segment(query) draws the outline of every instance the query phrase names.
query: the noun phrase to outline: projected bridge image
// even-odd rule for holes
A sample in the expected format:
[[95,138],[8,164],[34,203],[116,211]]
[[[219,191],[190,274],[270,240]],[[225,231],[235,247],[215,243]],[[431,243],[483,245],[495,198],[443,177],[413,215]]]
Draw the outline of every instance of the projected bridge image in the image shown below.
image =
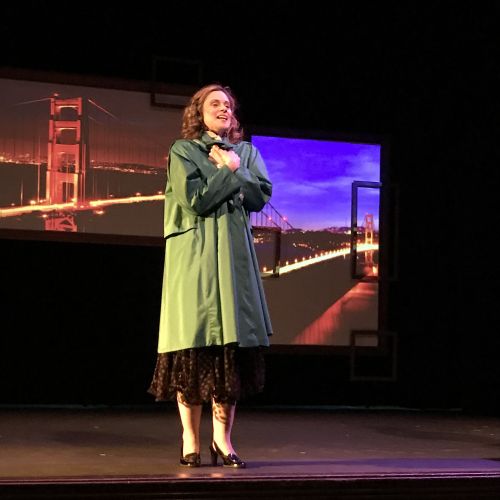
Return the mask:
[[117,116],[105,106],[88,97],[83,96],[63,98],[55,93],[50,97],[21,101],[2,106],[7,111],[1,124],[0,145],[0,227],[60,231],[128,234],[153,236],[161,234],[161,220],[166,158],[179,118],[179,111],[175,110],[166,115],[162,114],[160,123],[147,115],[148,107],[126,95],[120,109],[126,109],[126,118]]
[[[265,265],[262,269],[265,289],[272,316],[274,331],[273,344],[320,345],[349,345],[352,330],[376,331],[378,326],[378,283],[373,278],[378,275],[378,233],[374,233],[368,224],[359,228],[359,236],[357,240],[357,259],[367,280],[353,279],[351,275],[351,252],[349,228],[342,228],[319,231],[295,230],[289,221],[273,217],[269,221],[281,230],[276,233],[280,238],[279,280]],[[259,261],[266,261],[265,248],[273,248],[269,231],[259,232],[259,224],[253,224]],[[371,214],[366,214],[365,221],[372,220]]]

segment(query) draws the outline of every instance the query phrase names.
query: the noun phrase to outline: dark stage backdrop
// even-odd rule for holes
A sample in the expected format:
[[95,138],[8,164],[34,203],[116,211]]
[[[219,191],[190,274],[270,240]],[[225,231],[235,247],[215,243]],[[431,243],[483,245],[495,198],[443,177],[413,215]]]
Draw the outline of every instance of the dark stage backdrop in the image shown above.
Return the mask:
[[[114,8],[82,11],[82,27],[94,35],[61,44],[61,30],[49,28],[68,26],[67,10],[47,7],[44,2],[33,2],[27,16],[24,2],[5,4],[2,63],[19,68],[72,71],[85,74],[146,80],[150,75],[152,54],[198,59],[203,67],[203,82],[220,81],[231,86],[240,98],[242,122],[289,128],[311,127],[355,133],[389,134],[391,141],[390,182],[399,190],[399,224],[393,224],[398,255],[393,278],[386,283],[388,329],[398,334],[396,381],[350,381],[348,355],[270,353],[266,402],[357,404],[389,403],[399,406],[438,408],[460,407],[476,411],[500,412],[500,336],[497,332],[499,282],[494,253],[498,199],[499,71],[498,7],[495,2],[450,6],[446,3],[367,3],[362,9],[354,2],[334,2],[332,15],[324,16],[322,8],[291,3],[266,10],[251,7],[238,21],[238,42],[225,44],[222,51],[207,46],[215,34],[204,10],[181,3],[120,10],[118,20]],[[0,356],[0,397],[4,403],[88,403],[144,402],[155,348],[153,337],[139,338],[143,331],[156,329],[162,255],[160,247],[4,240],[0,242],[1,315]],[[105,308],[125,314],[116,334]],[[61,337],[39,320],[47,316],[66,333]],[[184,23],[170,22],[172,17],[190,20],[189,37]],[[92,307],[93,317],[81,313],[86,302]],[[68,272],[62,273],[53,262],[64,262]],[[107,363],[94,363],[98,351]],[[50,300],[54,307],[48,309],[43,301]]]
[[[145,93],[54,85],[3,80],[18,98],[3,104],[9,118],[2,128],[2,222],[5,226],[0,248],[2,299],[0,404],[153,404],[147,391],[155,361],[164,249],[161,237],[161,193],[157,190],[164,181],[162,163],[180,119],[179,109],[150,109]],[[420,389],[421,370],[415,370],[404,344],[401,357],[394,342],[389,348],[378,339],[381,319],[386,330],[399,334],[392,318],[399,310],[380,317],[378,251],[382,222],[379,211],[382,200],[377,189],[361,191],[357,222],[360,232],[359,244],[369,244],[374,253],[360,252],[356,266],[363,276],[354,280],[350,274],[348,252],[352,181],[376,182],[382,179],[382,142],[342,139],[309,133],[256,133],[252,136],[269,165],[270,175],[276,177],[276,205],[268,216],[283,225],[279,277],[273,277],[272,264],[265,270],[266,255],[258,241],[266,224],[255,218],[257,247],[275,331],[268,357],[268,377],[265,393],[250,402],[268,404],[410,404],[430,397],[441,406],[456,405],[456,392],[432,395]],[[59,123],[60,143],[71,145],[75,138],[64,131],[75,127],[75,108],[87,106],[89,141],[88,155],[80,159],[74,151],[54,150],[61,156],[58,167],[67,177],[60,182],[61,189],[47,189],[47,177],[50,105],[59,105],[67,123]],[[90,200],[102,205],[73,212],[62,206],[46,211],[47,193],[54,195],[54,205],[77,204],[78,188],[70,188],[84,160],[90,166],[83,184]],[[373,240],[365,243],[365,214],[373,215]],[[359,345],[349,346],[351,330],[361,333]],[[392,289],[385,281],[384,302],[390,303]],[[41,110],[32,123],[29,115],[33,105]],[[419,390],[406,391],[408,380]],[[113,216],[115,206],[127,212]],[[116,144],[114,133],[105,130],[119,130]],[[86,102],[71,102],[77,96]]]

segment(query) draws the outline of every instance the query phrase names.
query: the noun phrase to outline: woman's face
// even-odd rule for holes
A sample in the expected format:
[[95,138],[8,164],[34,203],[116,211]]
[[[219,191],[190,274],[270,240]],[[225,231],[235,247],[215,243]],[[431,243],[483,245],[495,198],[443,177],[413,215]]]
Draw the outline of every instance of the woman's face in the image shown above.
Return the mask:
[[232,111],[229,98],[223,91],[216,90],[209,93],[203,104],[202,110],[203,116],[203,121],[207,129],[223,137],[231,125],[232,119]]

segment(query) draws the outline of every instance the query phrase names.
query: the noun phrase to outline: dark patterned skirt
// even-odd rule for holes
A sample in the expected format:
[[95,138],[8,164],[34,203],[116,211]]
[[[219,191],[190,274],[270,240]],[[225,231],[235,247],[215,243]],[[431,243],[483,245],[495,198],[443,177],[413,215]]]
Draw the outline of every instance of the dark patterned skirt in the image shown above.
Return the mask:
[[234,344],[229,344],[224,346],[213,346],[188,349],[158,354],[156,366],[152,382],[147,392],[155,396],[156,401],[176,401],[178,392],[182,401],[193,405],[214,400],[220,403],[233,403],[263,391],[265,375],[264,347],[241,348]]

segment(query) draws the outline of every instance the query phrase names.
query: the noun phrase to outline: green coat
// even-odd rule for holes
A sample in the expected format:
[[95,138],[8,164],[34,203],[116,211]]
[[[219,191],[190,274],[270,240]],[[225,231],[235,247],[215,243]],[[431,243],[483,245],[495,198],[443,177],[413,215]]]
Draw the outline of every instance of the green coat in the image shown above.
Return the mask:
[[[260,211],[271,196],[272,188],[264,163],[257,149],[249,142],[241,142],[235,145],[214,140],[206,134],[199,140],[177,140],[170,149],[168,179],[165,193],[164,232],[166,245],[158,352],[162,353],[188,348],[237,343],[242,347],[267,346],[272,330],[254,247],[248,215],[248,211]],[[234,174],[226,165],[219,169],[208,160],[209,147],[214,143],[233,149],[240,157],[240,167]]]

